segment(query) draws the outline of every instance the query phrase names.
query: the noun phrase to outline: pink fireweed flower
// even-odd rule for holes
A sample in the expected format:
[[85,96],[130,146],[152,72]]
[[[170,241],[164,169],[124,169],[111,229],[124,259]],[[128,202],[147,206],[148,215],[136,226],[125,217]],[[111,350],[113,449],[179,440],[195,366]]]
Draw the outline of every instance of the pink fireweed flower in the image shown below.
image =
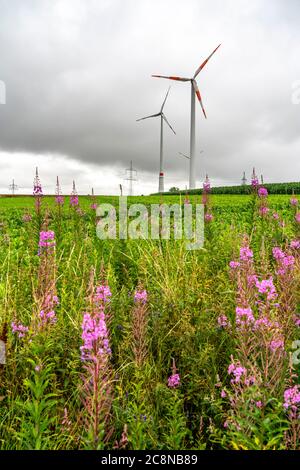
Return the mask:
[[294,314],[293,319],[295,326],[300,327],[300,316],[296,315],[295,316]]
[[226,315],[220,315],[218,318],[218,323],[219,327],[224,328],[226,328],[227,327],[229,323],[228,319]]
[[220,396],[221,394],[221,398],[226,398],[227,394],[225,390],[224,389],[222,390]]
[[233,375],[234,377],[235,378],[231,379],[231,383],[239,383],[241,379],[241,377],[246,375],[247,370],[238,363],[237,364],[233,363],[229,365],[228,369],[228,373],[229,375]]
[[291,409],[292,411],[296,411],[300,404],[300,394],[299,385],[295,385],[295,386],[285,390],[284,393],[284,402],[283,407],[286,409]]
[[180,385],[180,375],[176,373],[177,374],[172,374],[168,379],[168,387],[173,388],[174,388]]
[[276,290],[274,285],[273,282],[273,278],[271,277],[267,280],[262,280],[261,282],[257,280],[256,282],[256,286],[258,290],[258,292],[262,294],[266,294],[267,298],[267,300],[271,300],[276,298],[277,296]]
[[61,205],[65,204],[64,203],[64,197],[61,195],[56,195],[55,200],[56,204]]
[[290,204],[293,206],[297,206],[298,204],[298,199],[296,197],[292,197],[290,200]]
[[274,212],[272,216],[274,220],[278,220],[279,218],[279,214],[275,212]]
[[295,216],[295,221],[300,224],[300,212],[298,212]]
[[213,219],[213,215],[210,213],[206,213],[204,218],[206,222],[211,222]]
[[257,275],[253,274],[250,274],[252,275],[247,276],[247,282],[249,287],[253,287],[256,284],[257,280]]
[[78,196],[75,185],[75,181],[73,181],[73,188],[70,197],[70,205],[73,207],[77,206],[79,203]]
[[269,210],[269,208],[265,206],[263,206],[259,208],[259,214],[262,216],[264,216],[268,214]]
[[55,239],[54,241],[55,235],[53,231],[41,231],[40,234],[39,247],[51,247],[55,246]]
[[252,324],[255,320],[254,315],[253,317],[252,309],[250,308],[243,308],[237,307],[236,310],[236,323],[238,326],[242,326]]
[[25,336],[25,334],[29,331],[29,327],[25,326],[21,323],[17,323],[13,322],[11,324],[12,331],[15,335],[17,333],[19,338],[21,338]]
[[246,377],[244,383],[246,386],[250,386],[254,384],[256,382],[256,378],[253,376],[251,376],[247,378]]
[[240,260],[244,261],[248,261],[248,260],[253,258],[253,251],[247,246],[245,246],[240,248]]
[[33,195],[36,196],[42,196],[43,194],[42,188],[38,173],[38,168],[36,168],[36,175],[34,179],[33,186]]
[[231,269],[235,270],[236,269],[240,266],[240,263],[236,261],[230,261],[229,265]]
[[39,327],[43,327],[49,324],[54,324],[57,322],[57,318],[54,310],[47,311],[45,310],[41,310],[39,315],[40,319]]
[[70,200],[70,205],[73,207],[78,205],[79,204],[78,195],[74,194],[75,195],[71,195]]
[[108,330],[106,325],[105,316],[104,312],[100,312],[92,317],[89,313],[85,313],[83,317],[82,328],[82,337],[84,344],[80,347],[81,353],[81,361],[91,360],[95,360],[96,355],[111,354],[111,350],[109,346],[108,334]]
[[[276,258],[278,266],[278,269],[276,273],[280,276],[284,276],[288,271],[292,271],[294,268],[295,262],[295,260],[294,256],[285,254],[285,253],[278,249],[276,252],[274,257]],[[273,256],[274,254],[274,249],[273,251]]]
[[275,352],[279,350],[282,351],[284,350],[284,340],[282,339],[274,339],[276,340],[272,340],[269,344],[269,347],[272,352]]
[[267,330],[272,331],[270,330],[275,330],[277,331],[281,329],[280,325],[278,322],[271,320],[266,316],[261,316],[259,319],[255,320],[254,326],[254,330],[260,329],[261,330]]
[[273,257],[277,260],[279,260],[285,257],[285,253],[278,247],[274,247],[272,251],[273,255]]
[[293,249],[298,250],[296,249],[300,249],[300,240],[292,240],[290,243],[290,247]]
[[134,295],[134,301],[136,302],[140,302],[145,304],[147,301],[147,296],[148,298],[147,292],[148,291],[144,290],[139,291],[137,290]]
[[262,187],[258,189],[258,195],[259,197],[264,198],[268,196],[268,192],[266,188]]
[[262,405],[263,407],[262,401],[259,400],[258,402],[257,400],[255,404],[257,408],[262,408]]
[[251,182],[251,184],[252,188],[256,189],[259,185],[259,181],[255,173],[255,169],[253,169],[252,177]]
[[97,208],[97,203],[92,203],[90,206],[90,207],[92,210],[96,210]]
[[111,291],[108,285],[101,285],[96,287],[96,292],[94,295],[94,301],[96,304],[101,303],[105,304],[109,302],[112,295]]
[[203,190],[205,193],[209,193],[211,190],[211,186],[210,181],[208,177],[208,175],[206,175],[206,178],[203,184]]
[[64,198],[61,193],[61,190],[58,175],[57,178],[56,186],[55,195],[56,193],[55,200],[56,204],[60,205],[59,206],[64,204]]

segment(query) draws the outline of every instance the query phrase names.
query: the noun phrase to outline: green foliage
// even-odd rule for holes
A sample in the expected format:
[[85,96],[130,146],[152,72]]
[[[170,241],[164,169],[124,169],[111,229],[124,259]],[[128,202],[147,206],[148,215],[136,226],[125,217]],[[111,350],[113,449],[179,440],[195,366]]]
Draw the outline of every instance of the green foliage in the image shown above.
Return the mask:
[[[295,218],[289,202],[291,190],[299,193],[299,183],[284,185],[266,185],[271,195],[268,199],[271,214],[276,211],[285,226],[270,218],[265,220],[257,215],[257,202],[244,187],[236,187],[236,193],[231,196],[232,188],[214,188],[211,197],[214,219],[207,229],[204,250],[186,251],[184,240],[98,240],[95,228],[96,217],[86,196],[79,198],[84,215],[71,212],[67,198],[60,216],[51,197],[44,197],[42,203],[43,217],[46,205],[49,209],[48,229],[56,231],[57,294],[60,300],[56,310],[58,322],[41,335],[35,335],[32,331],[24,338],[18,338],[11,330],[11,321],[18,321],[30,327],[33,314],[37,308],[35,297],[40,259],[37,254],[39,226],[34,214],[34,202],[32,197],[0,198],[0,338],[6,328],[7,364],[0,369],[0,449],[88,449],[92,438],[84,431],[83,406],[80,396],[83,368],[80,358],[82,316],[87,307],[91,270],[95,270],[97,284],[107,281],[113,293],[108,310],[113,378],[113,399],[110,433],[102,427],[99,448],[111,449],[121,442],[125,425],[124,449],[282,449],[288,447],[286,436],[290,429],[290,423],[282,406],[282,391],[268,401],[264,409],[254,408],[250,397],[234,416],[228,400],[221,400],[218,381],[230,387],[227,369],[236,346],[232,335],[218,326],[217,318],[224,314],[233,322],[236,303],[236,291],[228,266],[231,259],[237,259],[244,234],[248,234],[256,263],[264,253],[267,274],[273,272],[272,246],[283,246],[296,236]],[[132,347],[133,293],[139,285],[148,292],[146,340],[147,354],[141,366],[135,365]],[[128,202],[141,202],[148,206],[162,202],[183,203],[183,196],[168,194],[163,196],[131,197]],[[167,387],[174,358],[181,381],[180,387],[173,389]],[[119,205],[116,197],[99,196],[98,201]],[[25,208],[34,216],[32,222],[23,222],[22,217]],[[199,190],[195,190],[190,198],[192,203],[200,203]],[[226,419],[232,423],[224,429]]]

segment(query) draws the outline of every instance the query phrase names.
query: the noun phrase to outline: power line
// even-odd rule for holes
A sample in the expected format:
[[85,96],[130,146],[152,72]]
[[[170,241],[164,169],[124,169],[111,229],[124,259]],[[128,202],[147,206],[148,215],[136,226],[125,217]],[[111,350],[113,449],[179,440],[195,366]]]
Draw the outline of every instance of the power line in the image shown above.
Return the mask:
[[129,169],[126,169],[126,176],[127,176],[126,180],[129,181],[129,196],[132,196],[133,194],[133,181],[137,181],[137,170],[133,169],[133,167],[132,160],[131,160]]
[[19,188],[18,189],[18,185],[15,184],[14,179],[12,180],[12,184],[9,185],[9,189],[12,193],[13,197],[15,194],[15,190],[16,192]]

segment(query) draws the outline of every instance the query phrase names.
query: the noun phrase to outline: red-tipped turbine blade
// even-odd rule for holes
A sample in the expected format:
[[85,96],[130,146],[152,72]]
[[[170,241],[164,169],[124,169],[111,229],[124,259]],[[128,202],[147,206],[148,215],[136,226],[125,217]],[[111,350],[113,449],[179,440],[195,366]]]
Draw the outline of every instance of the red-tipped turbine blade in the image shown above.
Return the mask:
[[203,113],[205,117],[206,118],[207,118],[206,114],[202,101],[201,95],[199,89],[195,80],[193,80],[193,87],[197,97],[200,103]]
[[193,78],[197,78],[196,77],[199,73],[204,67],[212,56],[218,49],[221,45],[221,43],[209,56],[199,67],[196,71]]
[[185,78],[173,76],[166,76],[156,75],[152,75],[152,77],[161,78],[163,78],[173,80],[187,82],[185,81],[190,81],[190,79],[189,78]]

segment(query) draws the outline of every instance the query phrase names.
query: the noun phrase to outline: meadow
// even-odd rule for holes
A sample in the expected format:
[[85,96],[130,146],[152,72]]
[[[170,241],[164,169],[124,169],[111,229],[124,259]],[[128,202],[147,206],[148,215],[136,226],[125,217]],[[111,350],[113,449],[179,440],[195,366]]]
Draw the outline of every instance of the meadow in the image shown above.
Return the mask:
[[0,199],[0,335],[3,359],[5,349],[6,360],[0,367],[0,449],[192,449],[279,450],[300,448],[300,352],[300,334],[300,230],[299,197],[288,195],[269,195],[258,187],[249,195],[210,195],[181,196],[128,197],[130,203],[205,203],[205,244],[202,250],[186,251],[185,240],[102,240],[97,237],[95,204],[106,202],[117,206],[119,198],[110,196],[49,197],[39,195]]

